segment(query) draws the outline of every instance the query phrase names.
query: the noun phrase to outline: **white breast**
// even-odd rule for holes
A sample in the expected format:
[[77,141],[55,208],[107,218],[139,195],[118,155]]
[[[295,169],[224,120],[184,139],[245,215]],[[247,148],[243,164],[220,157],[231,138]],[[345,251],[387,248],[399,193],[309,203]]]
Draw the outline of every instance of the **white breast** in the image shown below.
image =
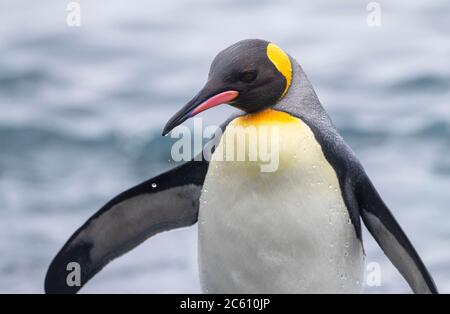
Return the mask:
[[[211,161],[201,197],[199,220],[199,252],[200,278],[203,290],[208,293],[343,293],[360,291],[363,262],[362,244],[357,238],[342,197],[336,173],[326,160],[321,149],[309,127],[296,118],[295,121],[275,123],[279,130],[279,168],[273,172],[261,172],[260,161]],[[226,132],[215,154],[224,154]],[[241,123],[235,120],[229,126]]]

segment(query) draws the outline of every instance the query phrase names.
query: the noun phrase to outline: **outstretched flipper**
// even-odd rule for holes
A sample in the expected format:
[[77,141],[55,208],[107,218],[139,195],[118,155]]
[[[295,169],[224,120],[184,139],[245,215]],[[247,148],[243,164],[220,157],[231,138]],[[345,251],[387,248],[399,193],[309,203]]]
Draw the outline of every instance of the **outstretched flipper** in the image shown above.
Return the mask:
[[414,293],[438,293],[437,289],[432,278],[418,254],[390,211],[381,198],[366,174],[362,173],[356,185],[355,192],[359,204],[361,216],[367,228],[380,246],[382,250],[407,281]]
[[[135,247],[148,238],[160,232],[194,224],[198,218],[199,200],[208,165],[207,161],[190,161],[156,177],[140,184],[118,195],[106,204],[72,235],[51,263],[45,279],[45,293],[75,293],[110,261]],[[76,261],[80,267],[81,280],[80,285],[69,286],[66,281],[68,273],[68,264]]]

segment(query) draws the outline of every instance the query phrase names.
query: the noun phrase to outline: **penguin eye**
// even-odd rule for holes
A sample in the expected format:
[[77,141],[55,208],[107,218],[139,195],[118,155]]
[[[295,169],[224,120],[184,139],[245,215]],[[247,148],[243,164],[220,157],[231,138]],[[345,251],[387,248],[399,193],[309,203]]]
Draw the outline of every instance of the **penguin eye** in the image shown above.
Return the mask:
[[246,83],[249,83],[255,80],[257,76],[257,75],[256,71],[244,71],[246,72],[241,72],[239,75],[239,80]]

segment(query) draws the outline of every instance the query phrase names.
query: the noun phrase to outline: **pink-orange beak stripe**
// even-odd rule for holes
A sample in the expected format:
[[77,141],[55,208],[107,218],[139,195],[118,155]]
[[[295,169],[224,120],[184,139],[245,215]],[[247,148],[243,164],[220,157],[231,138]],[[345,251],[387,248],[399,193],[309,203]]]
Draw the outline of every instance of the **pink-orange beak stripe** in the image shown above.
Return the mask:
[[191,117],[201,112],[221,104],[227,103],[235,99],[240,94],[236,91],[231,91],[226,91],[213,96],[202,103],[193,110],[190,114]]

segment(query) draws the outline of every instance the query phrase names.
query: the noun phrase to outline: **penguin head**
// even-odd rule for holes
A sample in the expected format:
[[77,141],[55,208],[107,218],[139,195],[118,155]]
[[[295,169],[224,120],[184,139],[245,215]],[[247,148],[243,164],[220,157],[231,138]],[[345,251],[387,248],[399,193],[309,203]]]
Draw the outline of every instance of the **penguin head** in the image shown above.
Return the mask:
[[163,135],[169,133],[173,128],[199,113],[210,108],[226,103],[248,113],[260,111],[273,106],[285,95],[290,86],[292,77],[292,68],[289,56],[280,48],[274,44],[264,40],[254,39],[248,39],[236,43],[222,51],[216,56],[211,65],[207,82],[200,92],[170,119],[163,130]]

